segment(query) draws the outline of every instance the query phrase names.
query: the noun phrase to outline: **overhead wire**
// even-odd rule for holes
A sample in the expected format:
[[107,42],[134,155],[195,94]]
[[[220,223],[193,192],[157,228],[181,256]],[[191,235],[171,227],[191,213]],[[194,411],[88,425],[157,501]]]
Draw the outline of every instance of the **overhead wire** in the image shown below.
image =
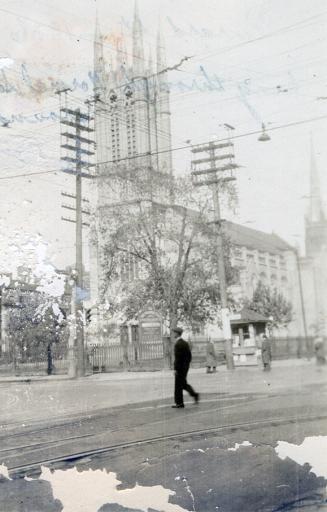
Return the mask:
[[[267,34],[262,35],[242,42],[230,47],[226,47],[215,52],[207,54],[201,55],[196,55],[197,59],[193,60],[195,62],[200,59],[207,58],[208,56],[221,54],[254,42],[260,41],[266,38],[269,38],[281,33],[296,29],[306,23],[317,19],[321,22],[321,16],[326,14],[327,11],[323,11],[323,12],[300,21],[282,28],[278,29]],[[29,21],[51,29],[60,32],[76,37],[73,33],[68,32],[44,23],[22,15],[13,12],[6,9],[0,8],[0,12],[1,11],[8,13],[14,16],[20,17]],[[109,45],[103,44],[104,47],[108,47],[118,53],[122,51]],[[79,38],[87,41],[93,44],[95,41],[85,38],[79,36]],[[134,56],[134,55],[124,51],[122,53]],[[125,86],[133,82],[133,80],[123,85]],[[141,59],[145,62],[145,58]],[[153,76],[157,76],[156,72]]]
[[[178,95],[180,96],[176,99],[179,101],[180,101],[181,97],[189,97],[189,95],[195,92],[199,92],[197,91],[191,91],[188,93]],[[44,109],[41,110],[35,113],[36,114],[41,113],[47,111]],[[170,103],[173,103],[174,99],[175,98],[171,99],[171,95],[172,96],[170,93]],[[42,123],[42,127],[46,127],[46,123]],[[317,61],[320,62],[324,60],[325,59],[321,59]],[[235,99],[238,99],[239,97],[240,96],[235,96]],[[33,132],[31,132],[34,136],[35,131],[34,129]],[[84,100],[80,100],[81,105],[83,101]],[[52,122],[50,122],[49,125],[52,125]],[[226,98],[224,98],[224,102],[226,99]],[[227,98],[229,100],[232,98]],[[162,129],[161,131],[163,133],[164,133]],[[303,80],[302,82],[299,83],[303,83]],[[19,114],[16,115],[19,116]],[[104,114],[103,117],[105,117]],[[27,129],[26,132],[28,131]]]
[[322,21],[321,18],[327,14],[327,10],[324,11],[294,23],[259,36],[247,40],[236,44],[231,46],[220,49],[215,52],[211,52],[197,55],[195,60],[203,60],[223,53],[228,52],[241,47],[246,46],[255,42],[260,42],[268,38],[300,28],[308,22],[310,23],[306,26],[303,27],[306,28],[312,24],[311,22],[317,19],[318,23]]
[[[300,25],[300,26],[308,20],[317,19],[315,18],[320,17],[321,14],[317,15],[316,15],[305,20],[303,20],[297,23],[284,28],[279,30],[287,30],[295,28]],[[271,37],[276,31],[274,32],[269,34],[269,37]],[[32,21],[36,22],[35,20]],[[278,30],[277,32],[279,32]]]
[[[76,39],[76,40],[80,40],[85,41],[93,45],[95,42],[94,40],[72,32],[55,27],[53,25],[36,20],[28,16],[22,14],[16,13],[8,9],[0,8],[0,11],[13,16],[17,17],[46,28],[54,31],[60,33],[66,34]],[[117,53],[120,53],[124,55],[128,55],[132,57],[146,62],[145,58],[115,47],[111,45],[102,42],[102,45],[112,50]]]
[[[302,20],[302,21],[279,30],[277,32],[271,33],[262,37],[271,37],[275,34],[280,32],[280,30],[289,30],[294,29],[298,26],[302,26],[305,22],[309,20],[316,19],[316,18],[321,15],[318,15],[311,17],[306,20]],[[145,130],[145,128],[144,128],[139,125],[138,126],[141,130]],[[248,42],[253,42],[253,40],[246,41],[246,45]],[[43,123],[42,125],[42,129],[46,127]],[[28,130],[23,130],[21,131],[28,133]],[[52,126],[52,123],[49,123],[48,127]],[[34,135],[33,131],[29,132]],[[166,131],[166,135],[168,136],[169,135]],[[229,98],[227,99],[231,99],[233,98]],[[36,22],[35,20],[32,21]],[[51,141],[48,142],[51,143]],[[162,133],[163,135],[163,130]]]
[[[143,125],[139,119],[135,119],[134,123],[139,132],[148,135],[149,131],[151,136],[155,139],[159,136],[165,138],[169,144],[170,142],[171,134],[168,132],[160,128],[156,128],[157,125],[153,126],[155,120],[151,118],[153,113],[151,113],[151,117],[149,121],[149,125],[146,121]],[[97,124],[97,126],[106,124],[107,120],[108,121],[112,122],[112,115],[118,118],[121,125],[127,128],[128,124],[127,120],[124,116],[124,110],[118,108],[110,112],[110,111],[98,113],[100,120]],[[78,100],[72,100],[78,103],[83,103]],[[111,106],[106,102],[101,102],[108,106]],[[140,108],[140,113],[146,109]],[[106,146],[107,149],[112,149],[108,146]]]
[[[102,165],[108,163],[118,163],[121,161],[129,160],[139,158],[143,158],[146,156],[164,153],[170,152],[174,152],[199,147],[207,142],[201,142],[203,143],[189,144],[182,146],[156,152],[146,153],[138,155],[131,157],[125,157],[120,159],[103,161],[98,163],[98,165]],[[325,119],[327,119],[327,114],[321,116],[313,117],[310,119],[300,120],[273,127],[266,127],[266,131],[272,131],[291,127]],[[253,135],[261,134],[261,130],[256,130],[238,135],[233,135],[217,139],[217,142],[225,142]]]
[[[327,114],[325,115],[319,116],[287,123],[272,127],[266,127],[267,132],[288,128],[326,119],[327,119]],[[186,145],[156,152],[151,152],[150,155],[154,155],[160,153],[173,152],[201,147],[209,142],[205,141],[199,143]],[[35,175],[49,174],[54,173],[60,173],[60,170],[56,169],[57,170],[40,171],[32,173],[27,173],[11,176],[4,176],[0,177],[0,180],[12,179],[22,177],[27,177]],[[230,136],[217,139],[217,142],[224,142],[254,135],[262,134],[260,129],[236,135],[230,135]],[[149,156],[149,153],[140,154],[115,160],[109,160],[98,162],[98,165],[109,163],[116,163],[120,161],[131,160],[135,160],[139,158],[144,158],[145,156]],[[92,176],[93,178],[97,179],[97,176]]]
[[[78,102],[76,103],[82,104],[84,105],[83,101],[77,98],[74,98],[74,101]],[[52,144],[52,147],[56,148],[56,144],[50,140],[46,143],[48,143]],[[224,101],[233,99],[233,98],[234,97],[225,99],[226,100]],[[22,132],[26,131],[27,133],[27,130],[21,129]],[[152,154],[157,154],[157,152],[152,152]],[[30,133],[34,135],[36,134],[32,132],[31,132]],[[118,161],[121,161],[123,159],[118,159]],[[53,124],[51,122],[49,126]],[[203,104],[202,105],[202,106],[206,104],[207,103]],[[213,103],[211,102],[210,102],[211,104]],[[168,149],[167,151],[169,151]]]

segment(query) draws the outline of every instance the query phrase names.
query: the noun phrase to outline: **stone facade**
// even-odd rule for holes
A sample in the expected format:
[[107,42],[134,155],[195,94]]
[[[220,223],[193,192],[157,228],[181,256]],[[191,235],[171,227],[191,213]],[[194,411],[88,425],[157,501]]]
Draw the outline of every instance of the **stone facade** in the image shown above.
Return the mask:
[[[96,218],[91,230],[90,269],[91,306],[95,306],[92,315],[92,325],[89,330],[89,340],[101,343],[99,326],[104,324],[105,312],[101,307],[105,307],[104,278],[104,248],[106,241],[103,234],[110,223],[112,209],[118,208],[122,204],[136,204],[140,199],[145,202],[155,200],[166,205],[173,203],[172,180],[171,133],[169,95],[167,80],[165,51],[162,34],[159,29],[156,50],[156,66],[153,65],[151,55],[146,59],[144,54],[142,26],[136,6],[134,14],[132,37],[132,48],[126,49],[124,33],[118,38],[114,55],[108,55],[105,39],[101,33],[99,20],[97,20],[94,47],[95,95],[95,117],[97,164],[97,177],[93,203]],[[325,292],[327,284],[326,262],[327,242],[327,224],[322,207],[316,167],[312,158],[311,169],[311,194],[310,211],[306,220],[306,256],[300,259],[295,249],[275,234],[268,234],[230,222],[225,222],[225,228],[234,246],[232,264],[239,269],[240,281],[231,290],[236,299],[250,298],[259,281],[279,290],[293,304],[293,321],[280,334],[286,336],[303,336],[319,330],[324,332],[327,315],[327,296]],[[165,186],[140,190],[142,181],[151,183],[154,176],[166,179]],[[135,271],[135,260],[121,263],[128,279]]]
[[304,336],[304,330],[300,286],[301,275],[298,263],[298,257],[296,249],[275,234],[266,233],[227,221],[225,228],[226,232],[234,247],[233,251],[232,264],[239,272],[239,283],[233,286],[231,290],[235,299],[240,301],[244,298],[251,299],[259,281],[272,289],[276,288],[293,306],[293,319],[287,328],[279,329],[278,335],[285,336]]
[[307,329],[310,335],[318,334],[323,336],[327,336],[327,296],[326,292],[327,288],[327,221],[324,210],[319,181],[319,175],[314,156],[313,148],[311,145],[310,187],[310,194],[309,209],[305,221],[305,257],[301,258],[300,262],[305,300],[307,321]]
[[[99,324],[103,324],[103,312],[100,307],[105,302],[104,283],[104,248],[106,243],[105,234],[112,218],[111,211],[123,204],[137,204],[138,200],[170,203],[172,194],[171,181],[172,173],[170,109],[166,67],[165,47],[162,33],[159,26],[156,47],[156,62],[154,66],[151,54],[145,57],[143,45],[143,30],[136,3],[131,38],[133,47],[127,48],[127,39],[123,33],[117,38],[115,51],[111,56],[101,32],[99,18],[97,18],[94,46],[96,162],[97,160],[97,183],[94,191],[93,206],[95,212],[94,221],[91,231],[90,262],[90,272],[91,304],[99,306],[94,311],[91,339],[99,335]],[[153,187],[142,187],[142,183],[154,183]],[[161,179],[163,186],[158,185]],[[133,262],[128,263],[133,266]]]

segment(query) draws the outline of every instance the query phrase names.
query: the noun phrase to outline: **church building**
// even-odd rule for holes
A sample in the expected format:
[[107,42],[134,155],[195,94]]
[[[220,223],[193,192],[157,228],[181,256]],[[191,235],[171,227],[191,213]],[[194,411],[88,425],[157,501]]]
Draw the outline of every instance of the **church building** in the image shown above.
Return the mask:
[[309,207],[307,215],[305,219],[305,255],[301,260],[301,273],[303,277],[303,285],[306,309],[307,325],[307,329],[310,334],[323,336],[327,336],[327,230],[327,220],[324,210],[318,171],[315,159],[313,147],[312,142],[311,144],[310,184]]
[[[132,204],[140,200],[151,203],[173,204],[173,169],[171,149],[171,120],[166,58],[162,30],[157,32],[155,64],[150,53],[145,55],[143,44],[143,31],[136,3],[131,35],[127,38],[122,31],[113,50],[108,43],[97,18],[94,44],[95,98],[95,121],[97,164],[97,175],[94,205],[96,213],[95,222],[90,231],[90,283],[92,304],[97,305],[96,310],[92,317],[89,340],[96,343],[108,343],[112,340],[101,338],[100,333],[106,313],[103,309],[105,302],[105,266],[104,261],[105,233],[110,225],[113,210],[124,204]],[[251,297],[258,281],[277,289],[293,304],[293,320],[282,336],[301,336],[326,333],[327,305],[327,270],[326,266],[327,246],[327,221],[323,210],[317,170],[312,150],[310,182],[310,210],[305,221],[306,243],[306,255],[300,259],[296,249],[274,234],[269,234],[226,221],[225,229],[234,247],[232,264],[239,269],[239,282],[232,291],[236,298]],[[164,186],[140,189],[140,184],[152,182],[153,176],[159,177]],[[129,262],[129,268],[133,267],[133,262]]]
[[[131,34],[125,34],[122,30],[120,35],[115,37],[115,48],[108,44],[97,16],[94,45],[95,109],[95,121],[97,172],[97,181],[94,200],[96,219],[91,231],[90,264],[90,282],[92,303],[101,304],[104,300],[104,267],[103,248],[106,242],[104,233],[110,223],[111,212],[123,204],[137,202],[141,197],[143,201],[158,201],[166,204],[170,202],[173,193],[171,185],[173,173],[171,151],[171,129],[169,91],[167,80],[165,46],[162,32],[159,25],[155,47],[155,63],[151,54],[145,55],[143,40],[143,30],[136,2]],[[142,184],[151,182],[154,186],[142,188]],[[96,318],[101,323],[101,307]]]

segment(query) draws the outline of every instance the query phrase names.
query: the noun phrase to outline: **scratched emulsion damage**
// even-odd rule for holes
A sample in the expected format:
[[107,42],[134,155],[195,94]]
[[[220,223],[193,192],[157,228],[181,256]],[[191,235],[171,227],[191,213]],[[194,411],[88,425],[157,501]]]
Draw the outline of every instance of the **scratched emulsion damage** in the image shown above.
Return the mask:
[[235,446],[233,447],[228,448],[228,451],[237,451],[240,447],[245,446],[254,446],[248,441],[244,441],[241,443],[235,443]]
[[[60,501],[63,507],[62,512],[73,512],[79,511],[97,512],[109,505],[118,505],[127,509],[147,512],[150,510],[164,512],[195,512],[195,498],[185,477],[176,476],[175,480],[181,480],[185,485],[186,490],[191,497],[192,507],[191,511],[169,501],[176,493],[160,485],[150,486],[144,486],[136,484],[133,488],[118,489],[122,482],[117,479],[116,473],[103,470],[94,470],[78,471],[76,467],[65,470],[51,470],[45,467],[41,467],[41,474],[39,479],[48,482],[51,486],[54,498]],[[327,459],[321,455],[327,452],[327,436],[314,436],[305,438],[301,445],[297,445],[283,441],[278,441],[275,450],[280,459],[290,458],[299,465],[310,464],[312,473],[319,477],[327,478]],[[229,451],[236,451],[241,447],[250,447],[254,446],[248,441],[244,441],[226,450]],[[10,480],[8,469],[4,464],[0,465],[0,476]],[[25,477],[26,481],[34,481],[36,479]],[[208,493],[213,491],[209,488]]]
[[[54,498],[60,500],[63,506],[63,512],[72,512],[81,511],[96,512],[102,507],[107,504],[117,504],[123,507],[146,512],[150,509],[162,512],[191,512],[186,509],[169,502],[169,498],[175,495],[175,492],[160,485],[146,487],[137,484],[132,488],[119,490],[118,487],[122,482],[117,479],[115,472],[108,472],[104,470],[90,470],[78,472],[76,468],[65,470],[57,470],[52,472],[47,467],[42,467],[41,472],[40,479],[50,483],[53,491]],[[26,479],[30,481],[34,479]]]
[[0,57],[0,70],[3,69],[7,68],[13,65],[14,64],[14,60],[8,57]]
[[65,277],[56,272],[55,266],[51,263],[47,254],[48,250],[48,245],[43,239],[41,235],[37,235],[15,231],[12,236],[11,241],[5,249],[1,251],[0,275],[1,283],[8,285],[8,273],[10,273],[15,277],[18,268],[22,266],[26,267],[25,274],[25,280],[31,284],[38,281],[37,291],[53,297],[61,297],[64,292],[65,282]]
[[8,469],[4,464],[0,464],[0,477],[2,476],[10,480],[10,478],[9,474]]
[[297,445],[283,441],[278,441],[275,451],[282,460],[285,460],[287,457],[293,460],[300,465],[308,463],[311,467],[310,471],[318,477],[323,477],[327,479],[327,436],[314,436],[305,438],[301,445]]

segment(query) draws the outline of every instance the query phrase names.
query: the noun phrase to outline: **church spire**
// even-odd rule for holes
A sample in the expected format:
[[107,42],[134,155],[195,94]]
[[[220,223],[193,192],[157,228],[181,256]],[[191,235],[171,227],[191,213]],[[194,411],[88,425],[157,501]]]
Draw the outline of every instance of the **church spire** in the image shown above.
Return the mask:
[[324,210],[322,204],[320,187],[318,170],[317,167],[314,152],[313,141],[311,136],[310,151],[311,151],[310,160],[310,202],[308,220],[310,222],[320,222],[325,220]]
[[121,31],[119,36],[117,37],[116,42],[116,68],[118,72],[118,76],[122,79],[125,75],[124,70],[126,71],[127,67],[127,54],[125,36],[123,29],[123,25],[121,25]]
[[100,89],[101,85],[103,79],[104,71],[103,42],[103,38],[101,33],[99,20],[98,15],[98,11],[96,14],[95,35],[94,40],[94,87],[95,91]]
[[157,72],[161,71],[167,67],[166,56],[165,44],[163,34],[161,23],[161,18],[159,18],[159,23],[157,35]]
[[133,27],[133,67],[135,76],[144,74],[144,59],[143,36],[143,30],[138,11],[138,7],[137,0],[135,0],[134,16]]
[[152,53],[151,48],[149,48],[148,61],[148,74],[151,75],[152,75],[154,70],[153,69],[153,64]]

